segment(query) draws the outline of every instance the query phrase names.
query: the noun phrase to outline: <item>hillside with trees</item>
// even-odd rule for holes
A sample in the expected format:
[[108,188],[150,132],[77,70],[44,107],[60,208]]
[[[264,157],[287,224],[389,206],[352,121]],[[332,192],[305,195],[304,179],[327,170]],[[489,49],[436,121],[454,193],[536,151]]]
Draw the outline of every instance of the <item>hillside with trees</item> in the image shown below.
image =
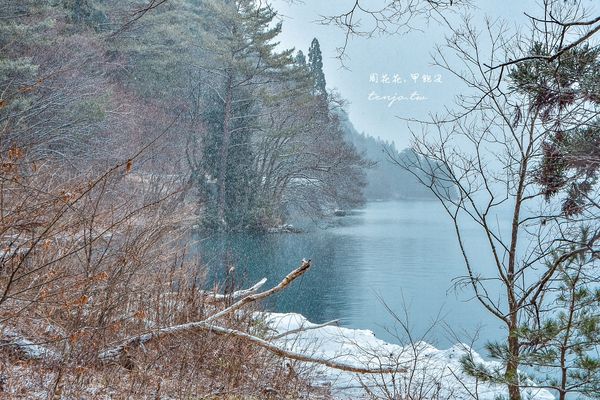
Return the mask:
[[126,77],[135,94],[146,99],[168,101],[171,118],[177,117],[183,129],[180,133],[180,150],[186,154],[185,162],[189,175],[189,185],[197,194],[201,224],[206,228],[221,230],[267,229],[282,222],[290,206],[317,215],[337,205],[361,205],[363,159],[343,140],[341,130],[326,95],[318,41],[314,41],[307,62],[291,50],[276,50],[277,38],[283,26],[275,20],[276,12],[269,6],[261,6],[248,1],[231,4],[207,1],[196,4],[192,2],[172,2],[137,24],[135,41],[122,40],[118,47],[134,66],[132,75]]
[[[356,149],[370,163],[366,171],[366,186],[364,192],[367,201],[398,200],[432,200],[436,198],[427,187],[423,185],[415,175],[408,170],[398,167],[398,161],[405,161],[418,156],[410,149],[398,150],[394,142],[388,142],[365,133],[360,133],[356,130],[345,111],[339,110],[339,116],[344,132],[346,140],[353,144]],[[436,175],[440,177],[444,174],[440,171]],[[425,178],[425,174],[420,174],[421,178]]]

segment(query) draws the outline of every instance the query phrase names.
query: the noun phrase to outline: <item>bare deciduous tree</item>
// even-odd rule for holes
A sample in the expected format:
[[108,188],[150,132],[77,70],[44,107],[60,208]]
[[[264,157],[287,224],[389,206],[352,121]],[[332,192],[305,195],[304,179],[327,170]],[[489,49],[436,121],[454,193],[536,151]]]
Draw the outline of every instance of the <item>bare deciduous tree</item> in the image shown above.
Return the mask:
[[[574,218],[565,216],[556,202],[546,202],[536,175],[544,156],[543,149],[545,141],[556,127],[555,120],[549,119],[528,95],[515,90],[501,68],[493,70],[487,67],[531,45],[531,37],[522,37],[515,49],[514,38],[507,27],[500,22],[487,20],[485,31],[479,32],[470,19],[465,19],[461,27],[455,29],[444,50],[439,49],[434,62],[463,81],[466,93],[458,97],[458,109],[421,125],[422,133],[413,130],[413,149],[419,157],[402,161],[402,166],[411,172],[435,194],[453,223],[468,275],[458,282],[471,289],[475,298],[488,312],[504,324],[506,336],[502,342],[488,345],[491,355],[501,360],[506,367],[503,376],[480,374],[487,379],[506,382],[511,400],[518,400],[527,385],[519,373],[519,366],[527,364],[528,342],[519,334],[531,321],[531,314],[538,317],[546,311],[547,294],[564,262],[569,258],[597,252],[600,239],[597,211]],[[586,123],[582,116],[597,115],[585,97],[578,97],[560,112],[561,126],[576,127]],[[476,248],[477,252],[485,251],[487,261],[482,261],[465,237],[464,229],[479,229],[487,242],[486,249]],[[577,239],[574,234],[584,224],[591,232],[585,239]],[[547,31],[541,33],[533,29],[533,40],[551,40]],[[562,251],[560,258],[552,257],[556,251]],[[475,373],[476,368],[467,363],[466,367]],[[454,186],[458,193],[450,191]]]

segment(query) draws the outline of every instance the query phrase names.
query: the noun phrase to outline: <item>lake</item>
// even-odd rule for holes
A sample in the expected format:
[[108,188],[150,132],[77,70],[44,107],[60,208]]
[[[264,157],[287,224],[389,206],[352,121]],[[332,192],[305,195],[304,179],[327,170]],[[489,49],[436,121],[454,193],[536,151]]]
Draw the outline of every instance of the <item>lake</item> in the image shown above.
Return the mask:
[[[400,342],[398,331],[400,327],[392,313],[408,322],[414,337],[420,340],[434,320],[441,320],[423,339],[439,347],[447,347],[458,341],[470,343],[476,333],[475,348],[480,351],[486,340],[501,338],[503,324],[485,312],[479,303],[473,299],[470,287],[455,288],[455,280],[466,272],[452,223],[437,201],[393,201],[370,203],[356,215],[336,218],[336,226],[325,229],[314,227],[301,234],[223,234],[200,238],[199,245],[201,260],[208,268],[210,280],[222,280],[226,269],[235,265],[235,285],[248,286],[263,277],[268,277],[268,285],[276,284],[304,258],[313,260],[313,267],[289,288],[266,304],[272,311],[301,313],[315,323],[339,318],[343,326],[373,330],[378,337],[390,342]],[[483,249],[486,241],[480,230],[473,224],[467,224],[463,232],[478,270],[489,271],[493,268]]]

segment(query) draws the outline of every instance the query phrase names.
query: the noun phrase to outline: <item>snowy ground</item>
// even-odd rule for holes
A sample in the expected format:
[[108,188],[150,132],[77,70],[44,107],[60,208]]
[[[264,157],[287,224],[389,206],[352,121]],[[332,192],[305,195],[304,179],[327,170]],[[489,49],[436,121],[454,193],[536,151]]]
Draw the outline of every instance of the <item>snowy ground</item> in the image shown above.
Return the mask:
[[[388,399],[418,398],[423,399],[469,399],[492,400],[508,395],[505,385],[490,385],[479,382],[475,379],[461,372],[460,358],[470,351],[477,362],[482,362],[492,368],[499,367],[498,363],[484,360],[466,345],[458,344],[446,350],[439,350],[424,342],[419,342],[412,345],[402,346],[385,342],[377,338],[371,331],[345,328],[334,326],[326,326],[285,336],[276,340],[279,345],[288,349],[309,354],[319,358],[335,360],[342,363],[373,368],[392,366],[405,367],[410,372],[400,372],[392,374],[362,375],[335,370],[324,366],[317,367],[318,376],[325,382],[331,382],[334,393],[338,399],[359,399],[366,398],[369,391],[378,397]],[[299,314],[264,313],[266,321],[273,330],[279,333],[304,327],[308,328],[316,326]],[[555,400],[554,396],[546,390],[536,388],[527,390],[523,398],[529,400]]]

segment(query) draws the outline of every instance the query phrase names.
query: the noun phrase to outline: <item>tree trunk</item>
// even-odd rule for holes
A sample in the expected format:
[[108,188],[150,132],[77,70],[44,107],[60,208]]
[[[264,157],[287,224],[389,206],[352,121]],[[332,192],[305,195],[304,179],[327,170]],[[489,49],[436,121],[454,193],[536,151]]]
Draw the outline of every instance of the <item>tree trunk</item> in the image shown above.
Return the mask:
[[511,320],[509,328],[508,349],[508,357],[505,375],[508,383],[509,399],[512,400],[521,400],[518,372],[519,362],[519,339],[516,331],[517,329],[517,323],[516,312],[511,315]]
[[221,146],[219,154],[220,160],[218,182],[217,216],[221,228],[225,228],[226,224],[225,217],[226,180],[226,175],[228,164],[229,149],[231,138],[231,132],[230,123],[232,115],[232,95],[233,79],[230,73],[227,79],[226,88],[224,109],[223,128],[223,134]]
[[507,292],[509,313],[508,334],[508,357],[505,374],[508,385],[509,400],[521,400],[520,387],[518,372],[518,368],[520,363],[520,352],[518,330],[518,319],[519,305],[516,298],[515,281],[515,272],[517,260],[517,245],[519,237],[520,219],[520,212],[523,205],[523,199],[529,163],[529,159],[532,149],[532,138],[534,127],[531,126],[529,133],[531,139],[523,156],[520,164],[517,189],[511,227],[511,238],[509,254],[507,275],[505,281]]

